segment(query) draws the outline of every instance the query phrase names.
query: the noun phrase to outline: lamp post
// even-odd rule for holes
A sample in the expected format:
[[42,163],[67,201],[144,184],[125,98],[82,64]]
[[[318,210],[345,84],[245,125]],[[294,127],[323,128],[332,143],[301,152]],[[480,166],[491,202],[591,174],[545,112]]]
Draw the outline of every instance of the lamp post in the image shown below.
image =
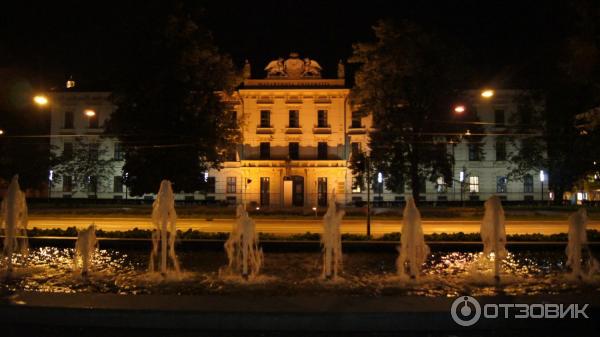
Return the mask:
[[378,184],[379,202],[379,207],[382,207],[383,201],[382,195],[383,187],[383,176],[381,172],[378,172],[377,179]]
[[544,187],[545,175],[543,170],[540,170],[539,175],[539,177],[541,185],[541,199],[543,205],[544,198],[543,189]]
[[369,156],[365,156],[365,160],[367,179],[367,237],[370,237],[371,233],[371,226],[370,195],[371,185],[370,168],[370,160]]
[[459,174],[460,187],[461,191],[460,190],[461,196],[461,205],[465,206],[464,205],[463,197],[464,191],[465,172],[466,168],[464,166],[463,167]]

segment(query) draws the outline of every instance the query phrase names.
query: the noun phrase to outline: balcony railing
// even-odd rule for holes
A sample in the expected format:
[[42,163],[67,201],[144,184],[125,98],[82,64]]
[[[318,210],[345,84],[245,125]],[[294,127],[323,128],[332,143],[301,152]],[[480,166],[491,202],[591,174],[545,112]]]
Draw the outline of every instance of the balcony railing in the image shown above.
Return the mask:
[[271,125],[267,126],[268,125],[258,125],[256,129],[256,133],[259,134],[272,134],[275,132],[275,128]]

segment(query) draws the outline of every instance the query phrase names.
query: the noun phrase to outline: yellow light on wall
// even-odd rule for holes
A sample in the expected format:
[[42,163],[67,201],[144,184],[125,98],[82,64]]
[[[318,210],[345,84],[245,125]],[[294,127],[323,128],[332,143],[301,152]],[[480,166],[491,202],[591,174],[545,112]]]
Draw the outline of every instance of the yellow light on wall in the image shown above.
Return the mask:
[[44,95],[36,95],[33,99],[34,103],[41,106],[44,106],[48,104],[48,98]]
[[91,118],[92,117],[96,116],[96,112],[95,111],[90,109],[86,109],[84,112],[84,113],[86,116]]
[[490,89],[486,89],[481,92],[481,96],[485,98],[490,98],[494,96],[494,91]]

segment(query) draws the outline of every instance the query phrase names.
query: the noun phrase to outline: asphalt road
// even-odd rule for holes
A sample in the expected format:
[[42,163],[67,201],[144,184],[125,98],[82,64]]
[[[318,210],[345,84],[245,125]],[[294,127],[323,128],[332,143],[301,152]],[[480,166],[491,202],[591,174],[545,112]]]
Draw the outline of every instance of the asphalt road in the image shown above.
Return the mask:
[[[135,228],[144,229],[153,229],[150,217],[121,218],[113,217],[46,217],[30,216],[29,221],[29,228],[37,227],[42,229],[59,228],[65,229],[74,226],[79,228],[94,223],[100,229],[111,231],[119,230],[123,231]],[[322,219],[292,219],[288,220],[274,219],[255,219],[257,231],[282,235],[286,235],[309,232],[321,233]],[[516,234],[537,233],[548,234],[563,233],[568,231],[567,221],[561,220],[509,220],[506,224],[506,234]],[[480,220],[423,220],[424,234],[432,233],[479,232]],[[180,218],[177,223],[177,227],[182,230],[192,229],[207,232],[230,232],[234,219],[218,219],[210,220],[202,219]],[[377,220],[371,222],[371,235],[378,236],[387,233],[401,231],[401,220]],[[362,219],[347,219],[342,222],[341,233],[366,234],[366,221]],[[600,221],[591,221],[588,225],[588,229],[600,230]]]

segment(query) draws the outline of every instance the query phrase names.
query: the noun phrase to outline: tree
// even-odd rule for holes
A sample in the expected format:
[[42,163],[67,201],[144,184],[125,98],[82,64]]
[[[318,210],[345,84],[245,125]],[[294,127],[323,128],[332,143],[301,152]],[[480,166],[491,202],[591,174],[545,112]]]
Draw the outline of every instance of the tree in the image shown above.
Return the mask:
[[76,137],[71,150],[64,150],[56,160],[57,164],[54,168],[54,178],[53,183],[64,183],[64,177],[71,177],[73,192],[81,191],[85,191],[90,195],[95,195],[97,198],[98,189],[106,188],[116,172],[114,168],[114,161],[109,155],[108,150],[104,144],[95,139],[91,140],[83,139],[83,137]]
[[[210,168],[219,168],[231,149],[231,144],[238,143],[240,135],[234,121],[221,97],[234,90],[239,78],[229,57],[220,53],[213,43],[210,33],[184,12],[182,7],[177,5],[173,14],[160,18],[133,40],[137,51],[115,86],[113,100],[117,108],[107,124],[107,134],[118,137],[123,146],[125,163],[123,170],[129,177],[126,182],[132,194],[137,195],[154,192],[162,179],[170,179],[178,191],[194,192],[201,189],[204,183],[203,173]],[[146,40],[146,35],[150,36],[151,41]]]
[[[374,130],[370,133],[370,157],[374,167],[385,175],[387,188],[394,191],[403,189],[405,182],[410,185],[415,202],[419,200],[420,189],[425,179],[435,181],[442,176],[447,186],[452,184],[452,157],[448,150],[448,143],[464,140],[465,123],[478,119],[473,113],[464,116],[460,122],[452,112],[454,105],[464,99],[459,89],[463,84],[466,73],[458,61],[457,48],[452,46],[438,35],[426,31],[410,22],[394,23],[390,21],[381,21],[374,27],[376,42],[355,44],[350,62],[360,64],[360,68],[355,75],[355,84],[351,96],[352,102],[363,115],[372,114]],[[350,165],[357,177],[357,182],[362,184],[365,167],[363,155],[355,157]],[[481,154],[482,129],[476,125],[470,128],[472,135],[469,139]]]

